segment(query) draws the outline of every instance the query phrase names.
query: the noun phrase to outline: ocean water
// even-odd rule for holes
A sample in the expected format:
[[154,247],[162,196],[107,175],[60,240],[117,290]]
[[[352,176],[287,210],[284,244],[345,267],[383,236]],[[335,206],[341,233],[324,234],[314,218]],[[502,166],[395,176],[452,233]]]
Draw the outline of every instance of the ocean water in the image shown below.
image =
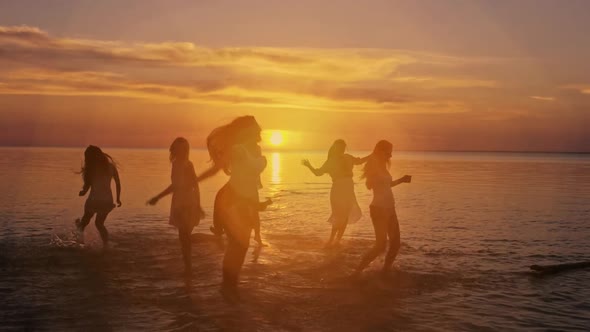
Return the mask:
[[[412,182],[394,188],[403,244],[393,272],[384,278],[377,273],[384,258],[379,257],[355,283],[347,279],[362,255],[373,243],[373,229],[367,213],[371,195],[360,179],[360,168],[355,169],[356,194],[365,216],[349,227],[340,248],[326,251],[322,248],[329,234],[329,176],[315,177],[299,163],[305,157],[319,167],[326,154],[315,152],[266,152],[269,164],[262,176],[261,198],[270,197],[275,203],[261,214],[264,247],[251,246],[241,277],[242,303],[235,305],[226,304],[218,293],[222,252],[209,233],[214,193],[228,179],[221,174],[201,184],[202,202],[208,215],[194,231],[193,258],[194,280],[188,284],[183,281],[180,250],[175,229],[168,225],[169,197],[154,207],[145,206],[145,201],[168,185],[170,169],[166,150],[104,149],[120,163],[123,207],[113,210],[106,222],[114,245],[104,253],[93,223],[87,228],[85,247],[75,242],[73,220],[81,215],[85,198],[76,196],[82,185],[78,174],[84,149],[40,148],[0,148],[0,179],[2,194],[0,205],[0,330],[68,330],[209,331],[226,330],[253,331],[476,331],[540,330],[581,331],[590,329],[590,270],[584,269],[542,277],[529,272],[528,265],[590,261],[590,155],[489,153],[394,153],[390,170],[394,176],[413,175]],[[206,151],[193,150],[191,156],[198,172],[208,167]]]

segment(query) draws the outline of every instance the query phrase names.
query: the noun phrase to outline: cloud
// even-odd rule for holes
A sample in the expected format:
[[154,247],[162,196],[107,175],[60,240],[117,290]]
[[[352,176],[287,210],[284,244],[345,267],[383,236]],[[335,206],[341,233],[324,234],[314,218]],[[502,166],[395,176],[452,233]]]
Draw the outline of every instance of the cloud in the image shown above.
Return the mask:
[[34,27],[24,26],[20,26],[6,27],[0,26],[0,41],[6,43],[10,42],[20,44],[27,44],[38,45],[49,42],[50,39],[47,33],[39,29]]
[[532,99],[543,101],[555,101],[556,99],[554,97],[544,96],[528,96]]
[[[55,37],[35,27],[18,26],[14,27],[0,27],[0,94],[26,95],[31,94],[65,96],[112,96],[145,99],[155,102],[170,102],[284,109],[299,109],[338,112],[405,113],[448,113],[465,112],[492,107],[533,108],[535,99],[548,101],[551,97],[538,96],[536,91],[545,91],[550,95],[555,88],[548,82],[519,80],[513,73],[533,72],[536,67],[527,59],[479,57],[466,57],[401,50],[379,49],[318,49],[296,48],[244,47],[209,48],[183,42],[143,43]],[[584,94],[590,89],[575,87]]]
[[564,89],[573,90],[578,92],[582,94],[590,94],[590,84],[584,85],[586,84],[572,84],[570,85],[566,85],[562,87]]

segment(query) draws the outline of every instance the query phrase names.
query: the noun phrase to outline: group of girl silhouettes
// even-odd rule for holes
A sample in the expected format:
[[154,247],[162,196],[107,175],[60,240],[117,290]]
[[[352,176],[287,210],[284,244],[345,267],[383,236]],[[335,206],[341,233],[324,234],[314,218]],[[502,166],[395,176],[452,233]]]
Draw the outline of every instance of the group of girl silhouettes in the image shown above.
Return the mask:
[[[219,237],[226,235],[225,253],[223,258],[221,291],[225,298],[231,301],[237,301],[239,275],[248,249],[252,230],[255,229],[255,240],[261,244],[259,211],[264,210],[272,201],[260,202],[258,191],[262,187],[260,175],[267,166],[267,161],[260,151],[261,129],[253,116],[241,116],[226,125],[214,129],[207,138],[207,148],[213,165],[198,176],[189,157],[190,145],[184,137],[176,138],[171,145],[169,158],[172,165],[171,184],[159,194],[147,201],[148,205],[154,205],[163,197],[172,194],[169,223],[177,228],[184,264],[186,277],[190,278],[192,269],[191,258],[191,234],[193,229],[205,215],[200,203],[199,183],[221,171],[229,176],[227,183],[217,192],[214,203],[212,232]],[[361,213],[354,192],[353,165],[364,164],[363,175],[367,188],[373,191],[373,199],[370,205],[370,215],[374,228],[376,240],[375,246],[364,254],[354,274],[358,275],[385,249],[389,239],[389,247],[383,268],[384,273],[389,270],[400,248],[400,235],[392,187],[412,180],[408,175],[393,181],[388,169],[392,151],[392,144],[384,140],[378,142],[371,154],[363,158],[357,158],[345,153],[346,145],[343,140],[336,140],[330,148],[326,162],[319,168],[314,168],[308,160],[303,160],[302,164],[318,176],[328,173],[332,179],[330,198],[332,213],[329,219],[333,227],[327,246],[338,245],[347,225],[360,219]],[[84,182],[80,197],[91,191],[85,203],[83,217],[75,221],[80,234],[96,213],[95,223],[104,245],[108,246],[108,233],[103,224],[115,205],[111,189],[111,179],[116,183],[116,206],[121,206],[120,196],[121,186],[116,164],[111,157],[94,145],[86,148],[84,164],[81,171]]]

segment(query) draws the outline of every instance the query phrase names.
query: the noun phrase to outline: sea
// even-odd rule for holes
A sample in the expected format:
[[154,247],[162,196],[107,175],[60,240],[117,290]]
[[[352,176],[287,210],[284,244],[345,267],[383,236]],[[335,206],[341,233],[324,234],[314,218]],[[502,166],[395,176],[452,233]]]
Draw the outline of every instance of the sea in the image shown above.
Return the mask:
[[[164,198],[155,206],[146,206],[146,201],[169,185],[171,166],[166,149],[103,149],[118,162],[122,185],[122,206],[113,210],[105,223],[111,235],[111,246],[104,251],[93,222],[88,227],[82,244],[74,232],[74,220],[82,215],[85,198],[77,196],[83,184],[79,172],[83,157],[84,148],[5,148],[0,151],[0,331],[35,331],[590,331],[590,269],[579,269],[553,274],[540,274],[530,270],[529,265],[547,265],[590,261],[590,154],[394,152],[389,170],[394,178],[412,174],[412,182],[393,187],[403,244],[391,273],[382,275],[383,254],[358,278],[349,277],[363,254],[374,245],[374,233],[368,209],[372,196],[361,178],[362,166],[355,168],[355,191],[364,216],[348,228],[339,248],[323,248],[330,233],[330,179],[328,175],[317,177],[300,164],[302,159],[309,159],[317,168],[325,161],[326,151],[293,152],[263,151],[269,163],[262,176],[261,200],[270,197],[274,203],[261,213],[261,232],[265,246],[257,246],[252,239],[240,279],[241,302],[228,304],[219,293],[223,247],[210,233],[213,200],[216,192],[228,179],[223,173],[199,183],[206,218],[193,230],[193,280],[185,281],[177,230],[168,224],[170,197]],[[199,173],[211,165],[206,151],[194,149],[190,157]],[[351,151],[354,156],[364,156],[369,152]]]

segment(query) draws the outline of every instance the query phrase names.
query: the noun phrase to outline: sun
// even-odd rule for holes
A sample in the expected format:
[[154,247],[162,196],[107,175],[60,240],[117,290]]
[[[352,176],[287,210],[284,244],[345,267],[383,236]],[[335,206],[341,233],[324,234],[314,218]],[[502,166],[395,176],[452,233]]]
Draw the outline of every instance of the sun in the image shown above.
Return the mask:
[[284,140],[283,134],[279,131],[272,131],[270,134],[269,141],[271,145],[275,146],[279,146],[283,144]]

